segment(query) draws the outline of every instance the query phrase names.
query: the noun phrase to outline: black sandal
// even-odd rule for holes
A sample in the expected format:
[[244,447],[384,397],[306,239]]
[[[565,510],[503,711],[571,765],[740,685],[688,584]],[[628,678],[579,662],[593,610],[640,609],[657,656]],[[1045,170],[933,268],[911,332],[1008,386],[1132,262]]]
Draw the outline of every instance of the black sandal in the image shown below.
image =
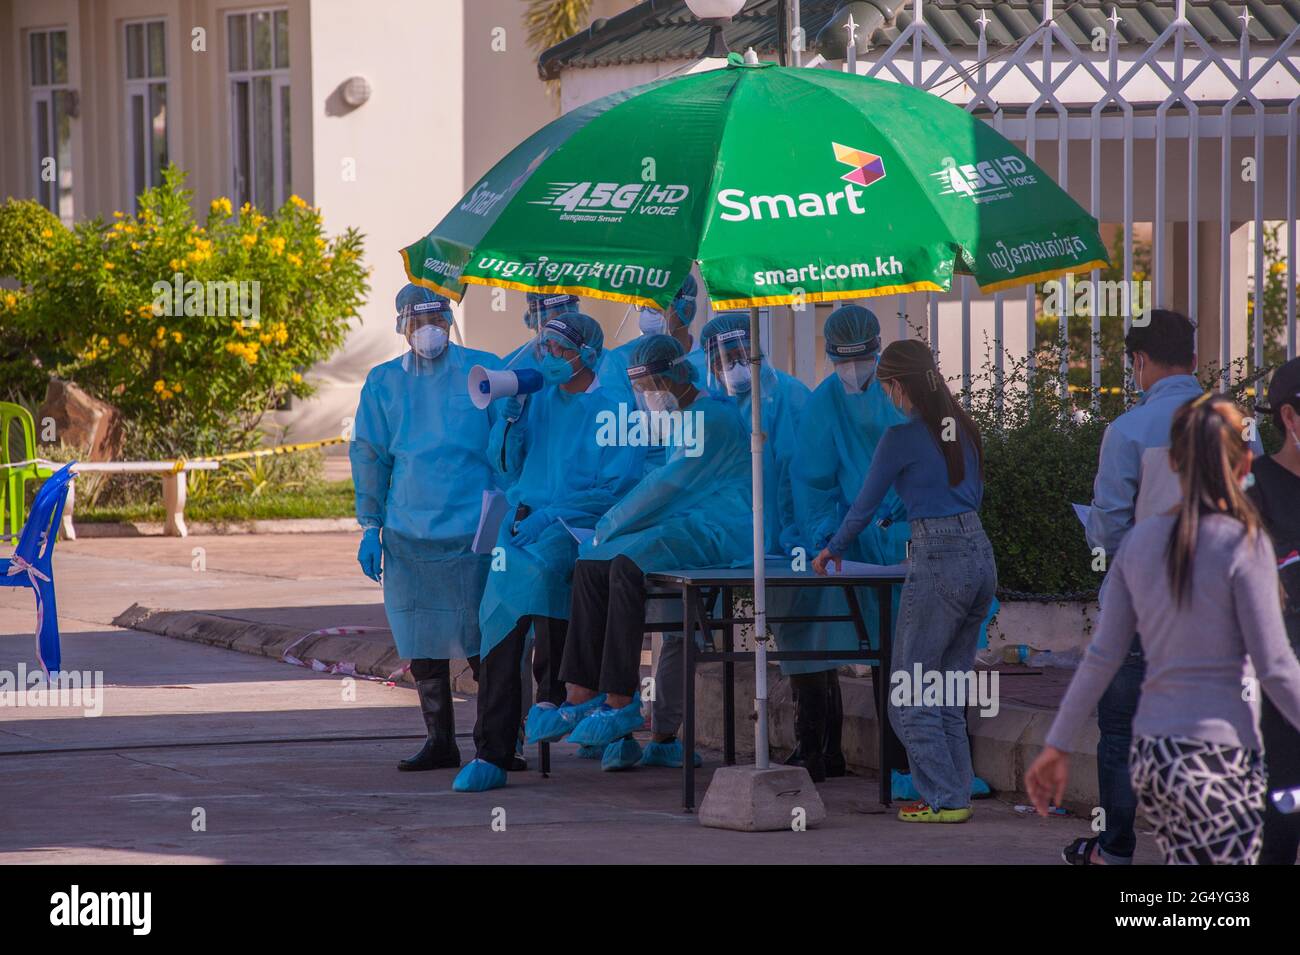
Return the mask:
[[1091,857],[1095,846],[1099,840],[1099,837],[1084,838],[1080,837],[1070,844],[1061,853],[1063,861],[1071,865],[1089,865],[1093,864]]

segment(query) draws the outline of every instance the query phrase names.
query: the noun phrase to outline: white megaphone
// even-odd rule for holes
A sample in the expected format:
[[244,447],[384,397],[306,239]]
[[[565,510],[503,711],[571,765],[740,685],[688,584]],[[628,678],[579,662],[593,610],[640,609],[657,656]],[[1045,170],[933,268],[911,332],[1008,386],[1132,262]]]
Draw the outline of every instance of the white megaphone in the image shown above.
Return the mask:
[[516,370],[492,370],[480,365],[476,365],[471,368],[468,378],[469,396],[477,409],[484,409],[494,400],[499,398],[531,394],[543,389],[544,381],[539,371],[527,368]]

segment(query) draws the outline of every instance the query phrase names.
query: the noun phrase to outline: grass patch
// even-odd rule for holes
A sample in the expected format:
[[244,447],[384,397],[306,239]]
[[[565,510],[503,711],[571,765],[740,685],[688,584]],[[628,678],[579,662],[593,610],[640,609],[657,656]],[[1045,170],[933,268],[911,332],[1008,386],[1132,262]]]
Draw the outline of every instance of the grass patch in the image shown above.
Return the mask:
[[[267,490],[257,495],[225,493],[190,498],[186,503],[185,516],[187,521],[235,522],[239,521],[307,518],[347,518],[355,516],[353,483],[349,480],[317,483],[309,487],[283,490]],[[161,522],[165,517],[159,488],[156,500],[129,504],[76,509],[73,520],[77,523],[136,522]]]

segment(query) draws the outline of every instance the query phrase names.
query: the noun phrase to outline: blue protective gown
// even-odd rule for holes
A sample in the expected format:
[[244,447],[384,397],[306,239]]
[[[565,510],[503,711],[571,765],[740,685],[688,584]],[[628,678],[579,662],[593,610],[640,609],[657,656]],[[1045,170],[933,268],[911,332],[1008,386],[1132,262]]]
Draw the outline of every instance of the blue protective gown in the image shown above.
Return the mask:
[[609,560],[621,554],[633,560],[644,572],[712,567],[740,567],[752,565],[752,517],[748,434],[733,402],[718,400],[701,391],[685,412],[697,416],[701,454],[692,458],[684,445],[666,447],[666,463],[648,472],[596,524],[594,537],[580,548],[580,558]]
[[[586,393],[571,394],[550,386],[529,397],[519,422],[508,424],[503,417],[494,424],[489,444],[489,460],[511,486],[506,495],[509,507],[496,544],[504,549],[504,566],[490,573],[479,610],[482,655],[491,652],[523,616],[537,615],[560,619],[568,619],[571,577],[578,554],[578,543],[559,521],[560,517],[571,526],[591,529],[638,479],[643,469],[644,448],[598,445],[597,437],[604,414],[618,418],[617,397],[605,390],[598,379]],[[519,504],[554,518],[535,541],[518,547],[511,543],[511,522]]]
[[479,520],[483,492],[496,486],[486,451],[494,411],[476,410],[468,395],[468,371],[475,364],[499,368],[499,357],[450,343],[441,358],[425,363],[419,375],[406,372],[403,357],[375,366],[367,377],[358,406],[350,451],[358,521],[364,526],[382,526],[384,605],[396,647],[402,658],[449,659],[477,655],[479,648],[478,610],[491,558],[470,550]]
[[[906,420],[890,401],[875,378],[863,392],[849,396],[837,375],[832,374],[815,389],[802,415],[798,451],[791,466],[792,490],[798,527],[809,564],[834,533],[862,485],[878,443],[885,430]],[[881,528],[874,520],[842,558],[876,564],[891,564],[904,561],[910,533],[901,502],[891,489],[876,516],[893,516],[891,527]],[[776,627],[778,648],[787,650],[856,649],[857,635],[850,623],[788,624]],[[801,615],[805,613],[847,614],[843,592],[831,588],[779,591],[772,615]],[[856,592],[873,645],[877,642],[878,603],[873,588],[857,588]],[[781,668],[785,674],[815,672],[835,668],[838,663],[814,661],[782,661]],[[896,623],[900,588],[894,587],[892,620]]]

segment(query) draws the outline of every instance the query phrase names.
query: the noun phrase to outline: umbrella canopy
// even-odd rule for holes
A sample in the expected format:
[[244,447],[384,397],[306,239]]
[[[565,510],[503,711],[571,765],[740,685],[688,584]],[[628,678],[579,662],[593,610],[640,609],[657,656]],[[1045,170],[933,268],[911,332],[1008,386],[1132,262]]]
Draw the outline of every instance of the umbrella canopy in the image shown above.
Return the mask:
[[1103,266],[1108,262],[1096,221],[1036,165],[992,127],[956,106],[915,87],[828,70],[748,64],[734,54],[724,68],[660,80],[598,99],[544,126],[497,163],[429,235],[401,251],[410,280],[459,300],[470,283],[666,306],[696,261],[715,308],[753,307],[949,289],[954,273],[970,273],[985,292]]

